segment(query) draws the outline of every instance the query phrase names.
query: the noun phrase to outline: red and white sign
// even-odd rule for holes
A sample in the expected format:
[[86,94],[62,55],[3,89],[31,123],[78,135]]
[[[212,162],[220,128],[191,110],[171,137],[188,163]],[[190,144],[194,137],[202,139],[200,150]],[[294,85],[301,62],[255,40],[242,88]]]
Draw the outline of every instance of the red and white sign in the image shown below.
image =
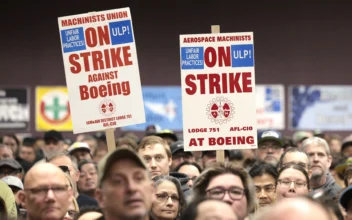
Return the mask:
[[73,127],[73,133],[79,133],[100,130],[137,124],[145,122],[145,117],[136,48],[132,24],[131,14],[129,8],[117,9],[63,17],[58,18],[66,80],[68,91]]
[[248,149],[257,147],[257,140],[255,86],[254,55],[253,35],[252,31],[242,33],[201,34],[193,35],[180,35],[181,72],[182,101],[183,111],[183,134],[185,146],[185,151],[218,150],[233,149]]

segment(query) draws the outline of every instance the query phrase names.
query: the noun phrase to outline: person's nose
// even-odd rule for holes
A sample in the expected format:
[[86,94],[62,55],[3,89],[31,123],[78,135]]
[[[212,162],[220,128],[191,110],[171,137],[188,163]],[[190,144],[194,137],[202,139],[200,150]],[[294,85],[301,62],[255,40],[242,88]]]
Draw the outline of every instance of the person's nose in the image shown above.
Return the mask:
[[223,201],[231,205],[233,201],[232,200],[229,195],[228,192],[225,192],[225,194],[222,200]]
[[289,192],[295,192],[296,188],[295,190],[295,182],[291,182],[289,189]]
[[46,196],[45,200],[48,201],[53,201],[55,197],[54,193],[52,189],[49,189]]
[[272,147],[268,147],[268,151],[267,152],[268,154],[272,154],[273,152],[273,148]]
[[318,155],[314,154],[312,157],[311,155],[313,162],[319,162],[319,158]]
[[188,184],[190,188],[193,186],[193,181],[194,180],[190,179],[187,184]]
[[157,166],[156,167],[156,162],[154,158],[152,158],[151,161],[151,166],[152,168],[156,168]]
[[259,198],[266,198],[267,196],[267,194],[266,194],[264,189],[261,189],[261,191],[259,195]]
[[173,202],[171,198],[172,197],[168,197],[166,203],[167,206],[171,206],[172,207],[173,206]]

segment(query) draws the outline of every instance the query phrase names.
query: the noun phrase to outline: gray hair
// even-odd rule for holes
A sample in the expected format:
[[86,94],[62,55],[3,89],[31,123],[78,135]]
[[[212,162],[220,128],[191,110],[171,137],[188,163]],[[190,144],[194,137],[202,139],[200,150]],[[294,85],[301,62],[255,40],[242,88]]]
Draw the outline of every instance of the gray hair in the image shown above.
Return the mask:
[[305,153],[308,146],[309,147],[311,145],[315,145],[319,146],[324,147],[327,155],[331,155],[330,153],[330,149],[328,144],[326,140],[322,138],[318,137],[310,137],[303,141],[302,145],[302,149]]
[[76,158],[71,155],[66,151],[62,151],[64,152],[56,152],[51,154],[47,156],[46,157],[46,162],[49,162],[56,158],[62,157],[66,157],[70,159],[72,163],[72,167],[77,171],[78,171],[78,163]]

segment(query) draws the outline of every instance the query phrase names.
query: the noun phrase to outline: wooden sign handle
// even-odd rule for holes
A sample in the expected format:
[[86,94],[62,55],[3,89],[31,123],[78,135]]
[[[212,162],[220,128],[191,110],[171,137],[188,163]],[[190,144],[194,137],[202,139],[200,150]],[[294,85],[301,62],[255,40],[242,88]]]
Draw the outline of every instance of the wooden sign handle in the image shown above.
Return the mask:
[[108,152],[111,152],[116,149],[116,145],[114,132],[114,128],[110,128],[105,130],[106,138],[108,150]]
[[[225,155],[224,150],[217,150],[216,153],[216,161],[219,162],[225,162]],[[220,26],[218,25],[212,25],[211,28],[211,33],[220,33]]]

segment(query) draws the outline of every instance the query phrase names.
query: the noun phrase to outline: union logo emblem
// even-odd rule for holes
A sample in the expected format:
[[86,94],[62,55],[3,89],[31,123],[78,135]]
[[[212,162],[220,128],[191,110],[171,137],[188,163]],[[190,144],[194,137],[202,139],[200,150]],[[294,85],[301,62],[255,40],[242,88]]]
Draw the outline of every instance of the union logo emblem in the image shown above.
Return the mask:
[[209,119],[213,122],[217,124],[224,124],[230,121],[231,121],[232,118],[235,112],[235,110],[232,103],[229,99],[222,97],[218,97],[213,99],[212,99],[207,106],[206,112],[207,114]]
[[110,99],[105,99],[107,100],[103,100],[99,105],[99,110],[102,115],[107,116],[111,116],[116,110],[116,106],[115,102]]

